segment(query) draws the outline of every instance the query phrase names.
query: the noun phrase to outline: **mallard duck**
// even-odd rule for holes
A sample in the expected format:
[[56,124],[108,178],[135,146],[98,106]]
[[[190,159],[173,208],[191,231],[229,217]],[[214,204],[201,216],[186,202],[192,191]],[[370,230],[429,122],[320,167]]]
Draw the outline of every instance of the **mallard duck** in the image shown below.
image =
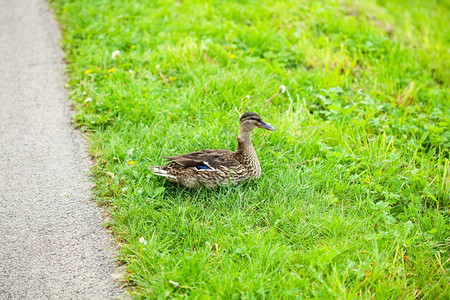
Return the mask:
[[229,184],[236,185],[251,178],[257,178],[261,175],[261,170],[257,155],[250,138],[250,134],[253,129],[257,127],[272,131],[276,129],[272,126],[264,122],[258,114],[251,112],[246,112],[241,117],[239,123],[239,134],[237,138],[237,147],[236,151],[222,150],[213,150],[207,149],[185,154],[174,156],[162,156],[169,163],[162,166],[149,166],[149,168],[154,174],[165,177],[170,181],[188,187],[199,187],[204,186],[211,188],[228,185]]

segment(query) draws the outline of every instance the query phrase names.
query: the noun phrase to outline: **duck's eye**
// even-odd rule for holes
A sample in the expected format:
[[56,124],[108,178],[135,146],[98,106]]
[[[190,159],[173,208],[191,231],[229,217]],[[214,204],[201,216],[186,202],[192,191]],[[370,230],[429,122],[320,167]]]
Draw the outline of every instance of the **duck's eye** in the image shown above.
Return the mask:
[[256,123],[259,124],[261,123],[261,120],[256,118],[252,118],[248,119],[251,120],[251,121]]

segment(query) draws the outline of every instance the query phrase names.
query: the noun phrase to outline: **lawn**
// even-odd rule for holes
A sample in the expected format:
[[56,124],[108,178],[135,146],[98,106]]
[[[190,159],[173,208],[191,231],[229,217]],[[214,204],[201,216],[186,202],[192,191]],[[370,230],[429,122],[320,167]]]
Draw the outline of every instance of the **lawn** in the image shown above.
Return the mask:
[[[269,299],[311,298],[443,299],[449,297],[450,261],[450,188],[449,7],[448,1],[298,0],[276,1],[163,1],[49,0],[62,27],[70,96],[77,113],[73,123],[88,135],[90,152],[95,159],[92,176],[96,201],[105,208],[110,216],[108,224],[119,246],[118,259],[125,267],[124,283],[136,298],[178,298]],[[259,180],[233,187],[212,190],[183,188],[151,174],[147,166],[163,163],[160,156],[180,154],[206,148],[235,150],[239,116],[246,111],[256,112],[277,131],[254,130],[252,137],[264,173]],[[266,104],[283,84],[288,89]]]

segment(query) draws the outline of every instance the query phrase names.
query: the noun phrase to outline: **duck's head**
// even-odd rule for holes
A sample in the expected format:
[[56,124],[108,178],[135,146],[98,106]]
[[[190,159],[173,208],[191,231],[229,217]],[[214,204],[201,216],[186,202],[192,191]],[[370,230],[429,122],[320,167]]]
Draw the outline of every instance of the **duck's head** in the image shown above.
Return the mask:
[[246,112],[241,116],[240,121],[240,125],[239,127],[241,132],[248,132],[252,130],[257,127],[272,131],[276,130],[275,129],[274,127],[269,124],[264,122],[258,114],[251,112]]

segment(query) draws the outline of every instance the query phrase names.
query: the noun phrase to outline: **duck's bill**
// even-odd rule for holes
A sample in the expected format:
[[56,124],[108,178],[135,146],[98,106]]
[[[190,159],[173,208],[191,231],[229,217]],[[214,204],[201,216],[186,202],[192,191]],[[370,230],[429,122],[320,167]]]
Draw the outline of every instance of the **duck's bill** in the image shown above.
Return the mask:
[[261,125],[257,127],[262,128],[267,130],[274,131],[275,129],[275,127],[274,127],[269,124],[262,121],[261,120]]

